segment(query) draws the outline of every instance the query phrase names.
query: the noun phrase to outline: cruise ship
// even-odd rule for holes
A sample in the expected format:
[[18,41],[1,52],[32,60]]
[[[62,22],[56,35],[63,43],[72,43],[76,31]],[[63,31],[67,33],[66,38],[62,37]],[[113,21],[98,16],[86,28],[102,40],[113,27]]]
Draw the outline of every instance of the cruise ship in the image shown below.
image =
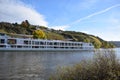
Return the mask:
[[31,35],[24,35],[18,34],[19,36],[23,36],[21,37],[14,37],[4,33],[0,33],[0,51],[75,51],[90,50],[94,50],[94,47],[92,43],[78,42],[69,41],[55,40],[47,40],[45,39],[46,40],[40,39],[34,39],[31,37],[29,36]]

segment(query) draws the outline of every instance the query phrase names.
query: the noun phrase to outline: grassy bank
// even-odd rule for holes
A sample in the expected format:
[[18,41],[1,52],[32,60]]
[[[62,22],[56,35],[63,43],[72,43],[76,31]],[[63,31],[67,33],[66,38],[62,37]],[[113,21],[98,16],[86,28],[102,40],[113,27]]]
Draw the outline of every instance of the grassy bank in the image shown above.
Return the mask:
[[50,77],[50,80],[120,80],[120,63],[118,59],[117,59],[115,54],[114,51],[106,51],[102,52],[102,53],[98,51],[99,52],[96,52],[93,59],[88,61],[89,60],[84,60],[80,62],[81,63],[75,65],[72,67],[66,67],[58,69],[58,71]]

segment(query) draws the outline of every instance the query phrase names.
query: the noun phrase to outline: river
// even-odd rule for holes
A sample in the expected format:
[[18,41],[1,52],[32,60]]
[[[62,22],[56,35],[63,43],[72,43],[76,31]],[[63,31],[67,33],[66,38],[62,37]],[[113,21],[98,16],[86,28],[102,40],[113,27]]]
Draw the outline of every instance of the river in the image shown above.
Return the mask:
[[[0,80],[47,80],[50,75],[54,73],[57,69],[57,68],[65,66],[71,66],[80,62],[81,60],[88,59],[92,58],[94,52],[86,51],[81,51],[77,52],[0,52]],[[117,49],[114,49],[116,54],[119,59],[120,57],[120,48],[115,48]]]

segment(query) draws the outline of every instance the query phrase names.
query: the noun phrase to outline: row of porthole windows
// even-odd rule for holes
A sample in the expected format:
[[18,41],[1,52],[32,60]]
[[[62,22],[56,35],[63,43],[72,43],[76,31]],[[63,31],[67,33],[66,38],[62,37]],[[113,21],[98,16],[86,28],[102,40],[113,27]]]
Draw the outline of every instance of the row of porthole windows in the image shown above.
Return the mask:
[[[54,42],[55,43],[51,42],[47,42],[47,45],[67,45],[71,46],[69,45],[75,46],[73,45],[78,46],[82,46],[82,44],[76,43],[66,43]],[[46,45],[46,42],[33,41],[32,40],[32,44],[39,45]],[[14,39],[8,39],[7,43],[10,44],[16,44],[17,41]],[[5,39],[0,39],[0,43],[4,44],[5,43]],[[31,44],[31,41],[29,41],[25,40],[24,43],[25,44]],[[89,44],[89,46],[92,46],[92,44]]]
[[[71,46],[69,45],[74,46],[74,45],[77,46],[82,46],[82,44],[81,44],[77,43],[79,44],[75,43],[76,44],[72,43],[60,43],[56,42],[52,43],[53,42],[47,42],[47,45],[67,45]],[[39,45],[46,45],[46,42],[33,41],[32,40],[32,44]],[[10,44],[16,44],[16,40],[14,39],[8,39],[7,43]],[[5,43],[5,39],[0,39],[0,43],[4,44]],[[25,40],[24,43],[25,44],[31,44],[31,41],[29,41]],[[92,46],[92,44],[89,44],[89,46]]]
[[31,44],[31,42],[32,42],[33,46],[34,44],[37,45],[47,45],[45,44],[50,45],[70,45],[68,46],[73,45],[71,46],[75,45],[78,46],[76,45],[81,46],[83,45],[79,43],[66,43],[54,42],[45,42],[33,41],[27,41],[25,39],[24,44]]
[[[72,49],[82,49],[82,47],[62,47],[50,46],[45,47],[47,46],[28,46],[16,45],[10,45],[9,48],[62,48],[69,49],[67,48]],[[0,48],[5,48],[6,46],[7,45],[0,45]],[[9,46],[7,46],[7,47],[8,47]]]

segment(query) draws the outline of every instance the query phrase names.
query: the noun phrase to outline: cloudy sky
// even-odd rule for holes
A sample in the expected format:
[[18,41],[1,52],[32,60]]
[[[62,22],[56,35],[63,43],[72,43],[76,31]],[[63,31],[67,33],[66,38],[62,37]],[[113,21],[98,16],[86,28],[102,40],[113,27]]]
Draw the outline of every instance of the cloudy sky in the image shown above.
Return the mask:
[[116,41],[120,41],[120,0],[0,0],[0,23],[1,21],[8,22],[12,22],[12,23],[16,22],[21,23],[21,21],[26,20],[27,20],[32,24],[37,25],[41,25],[46,26],[50,28],[66,30],[78,31],[83,32],[97,36],[101,37],[102,39],[110,41],[112,40]]

